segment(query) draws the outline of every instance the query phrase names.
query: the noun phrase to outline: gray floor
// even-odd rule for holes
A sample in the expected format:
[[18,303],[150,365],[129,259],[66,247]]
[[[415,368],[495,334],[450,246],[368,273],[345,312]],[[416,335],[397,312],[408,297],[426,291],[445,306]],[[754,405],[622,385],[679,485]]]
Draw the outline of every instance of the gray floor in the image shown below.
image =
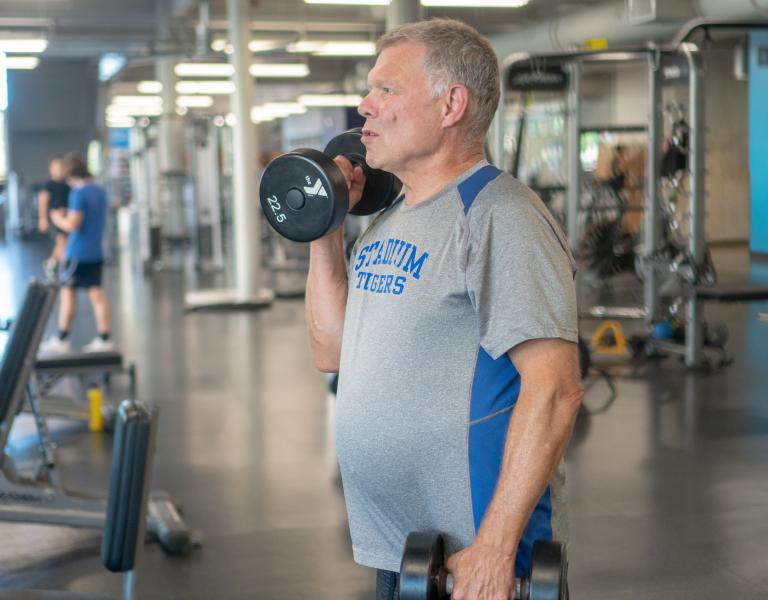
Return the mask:
[[[301,301],[283,299],[264,312],[183,314],[184,274],[157,272],[143,279],[115,266],[109,270],[109,292],[114,301],[115,333],[125,354],[138,365],[140,397],[162,407],[154,483],[182,500],[187,520],[206,534],[204,546],[187,557],[166,556],[156,544],[147,544],[139,575],[139,598],[219,599],[372,598],[371,572],[352,563],[343,502],[334,474],[327,421],[326,382],[309,364]],[[593,376],[568,456],[572,535],[570,580],[573,597],[597,600],[633,598],[759,599],[768,597],[768,324],[757,319],[768,303],[707,306],[707,314],[727,322],[732,334],[727,348],[736,360],[730,368],[711,374],[688,372],[672,360],[659,365],[614,368],[618,396],[611,400],[606,383]],[[99,567],[97,534],[52,527],[0,524],[0,587],[35,587],[118,593],[120,580]],[[53,428],[72,483],[104,487],[111,438],[86,432],[82,425],[57,422]],[[0,244],[0,317],[13,315],[30,275],[39,274],[40,242]],[[717,251],[715,258],[722,280],[748,278],[768,283],[768,264],[749,260],[744,248]],[[21,420],[13,438],[13,452],[24,458],[34,445],[28,423]],[[90,314],[82,308],[75,343],[84,343],[94,334]]]

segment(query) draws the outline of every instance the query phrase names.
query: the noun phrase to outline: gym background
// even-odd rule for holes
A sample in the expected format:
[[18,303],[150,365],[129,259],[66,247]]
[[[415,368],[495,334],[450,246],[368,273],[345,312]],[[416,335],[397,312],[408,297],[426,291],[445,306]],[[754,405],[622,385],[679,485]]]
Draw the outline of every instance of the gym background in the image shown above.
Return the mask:
[[[267,225],[259,198],[260,175],[270,160],[297,147],[321,150],[339,133],[363,124],[355,109],[365,91],[377,36],[404,22],[439,16],[463,19],[489,38],[502,66],[502,101],[485,147],[488,160],[533,187],[561,222],[579,264],[578,289],[585,399],[567,455],[570,528],[568,584],[575,598],[765,598],[768,593],[768,370],[768,3],[763,0],[450,2],[406,0],[337,3],[303,0],[102,0],[9,0],[0,7],[0,343],[0,590],[10,598],[27,598],[22,589],[63,590],[78,598],[119,596],[131,588],[139,598],[372,598],[373,574],[353,562],[333,444],[334,381],[315,371],[307,348],[303,304],[309,247],[283,238]],[[69,361],[35,360],[39,340],[55,333],[54,297],[29,283],[43,278],[53,238],[39,231],[39,193],[48,176],[49,158],[79,153],[108,196],[104,278],[117,350],[99,358],[75,354]],[[154,452],[142,456],[152,488],[146,506],[147,544],[138,539],[128,585],[101,564],[105,508],[77,503],[64,487],[89,489],[111,499],[113,440],[123,427],[118,404],[127,397],[154,409]],[[81,302],[71,340],[79,348],[97,333],[87,303]],[[372,216],[348,217],[344,234],[351,245]]]

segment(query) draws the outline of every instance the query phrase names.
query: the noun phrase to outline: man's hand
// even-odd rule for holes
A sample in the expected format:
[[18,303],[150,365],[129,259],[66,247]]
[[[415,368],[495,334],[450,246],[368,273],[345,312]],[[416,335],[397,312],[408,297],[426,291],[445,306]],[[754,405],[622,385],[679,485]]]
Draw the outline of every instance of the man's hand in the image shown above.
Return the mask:
[[451,556],[446,563],[447,570],[453,574],[454,583],[453,587],[452,600],[507,600],[514,599],[515,587],[515,555],[510,555],[505,553],[493,546],[480,544],[476,539],[470,546]]
[[333,159],[341,170],[347,182],[349,193],[349,211],[360,201],[365,184],[365,178],[363,170],[360,166],[353,166],[351,162],[344,156],[338,156]]

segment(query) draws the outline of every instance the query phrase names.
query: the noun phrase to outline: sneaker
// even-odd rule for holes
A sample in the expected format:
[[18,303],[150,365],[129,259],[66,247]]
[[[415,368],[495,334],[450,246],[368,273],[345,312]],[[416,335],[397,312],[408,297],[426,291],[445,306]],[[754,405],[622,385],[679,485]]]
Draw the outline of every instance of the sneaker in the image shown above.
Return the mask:
[[46,277],[49,282],[54,282],[58,280],[57,272],[58,268],[58,264],[56,260],[52,258],[50,258],[43,261],[43,270]]
[[69,340],[63,340],[55,335],[40,343],[38,354],[41,356],[54,356],[66,354],[73,352]]
[[114,343],[111,339],[105,340],[98,336],[91,341],[87,344],[82,347],[82,352],[88,353],[109,352],[114,351],[115,347]]

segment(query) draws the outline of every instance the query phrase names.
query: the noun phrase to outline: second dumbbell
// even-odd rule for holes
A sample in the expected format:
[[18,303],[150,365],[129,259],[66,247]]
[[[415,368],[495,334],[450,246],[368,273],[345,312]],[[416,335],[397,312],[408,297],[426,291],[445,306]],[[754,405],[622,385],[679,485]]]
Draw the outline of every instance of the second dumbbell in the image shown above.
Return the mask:
[[[452,575],[447,572],[444,565],[445,553],[445,545],[442,535],[434,532],[412,532],[407,536],[400,569],[399,596],[400,600],[447,600],[451,598],[453,586]],[[533,545],[531,571],[525,576],[515,580],[514,600],[568,600],[567,574],[567,563],[565,547],[557,542],[538,540]]]

